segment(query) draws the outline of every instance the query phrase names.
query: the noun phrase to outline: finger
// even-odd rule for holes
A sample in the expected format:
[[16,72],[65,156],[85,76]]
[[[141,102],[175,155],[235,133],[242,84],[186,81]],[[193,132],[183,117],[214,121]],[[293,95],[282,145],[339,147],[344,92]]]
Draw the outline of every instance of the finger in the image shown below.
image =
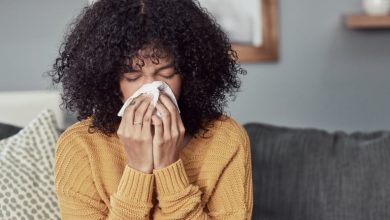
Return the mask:
[[180,140],[181,142],[184,138],[185,134],[185,128],[182,120],[179,114],[177,119],[178,121],[178,131],[180,135]]
[[149,134],[151,133],[151,129],[152,117],[154,110],[155,109],[153,103],[151,102],[149,102],[149,106],[148,106],[147,110],[143,119],[143,125],[142,132],[146,132],[144,133]]
[[175,114],[173,113],[178,113],[177,107],[176,106],[169,96],[166,93],[162,92],[161,94],[160,92],[160,97],[159,97],[163,105],[170,111],[173,116]]
[[[147,97],[141,96],[134,98],[129,104],[126,108],[122,117],[124,118],[132,116],[135,116],[130,114],[132,111],[133,113],[135,109],[137,109],[144,99],[148,98]],[[127,115],[129,116],[126,116]]]
[[[135,135],[136,134],[134,131],[134,127],[138,127],[141,125],[138,125],[134,126],[134,121],[138,119],[135,119],[135,114],[137,110],[147,99],[147,97],[136,97],[138,98],[134,99],[135,103],[133,105],[129,105],[125,110],[125,116],[124,114],[125,120],[124,128],[126,134],[131,134]],[[136,130],[138,130],[137,128]]]
[[154,115],[152,117],[152,122],[154,126],[154,138],[153,136],[154,141],[152,142],[159,144],[161,144],[163,139],[163,123],[161,119],[158,116]]
[[180,117],[176,106],[172,101],[166,94],[162,93],[161,92],[160,99],[162,103],[170,113],[171,117],[171,129],[172,136],[177,136],[178,132],[177,116],[178,117]]
[[181,117],[179,115],[178,120],[178,126],[180,133],[184,134],[185,132],[185,127]]
[[163,104],[162,104],[159,99],[156,106],[157,109],[161,114],[163,126],[163,136],[167,139],[169,139],[171,135],[171,117],[170,113]]
[[129,105],[127,106],[122,117],[121,124],[123,130],[124,128],[125,132],[129,132],[127,130],[133,125],[133,121],[134,115],[135,110],[139,107],[144,99],[146,99],[146,97],[138,97],[132,100],[131,105]]
[[133,125],[138,127],[141,128],[142,128],[143,119],[147,109],[151,101],[151,97],[144,99],[138,108],[135,110],[134,117]]

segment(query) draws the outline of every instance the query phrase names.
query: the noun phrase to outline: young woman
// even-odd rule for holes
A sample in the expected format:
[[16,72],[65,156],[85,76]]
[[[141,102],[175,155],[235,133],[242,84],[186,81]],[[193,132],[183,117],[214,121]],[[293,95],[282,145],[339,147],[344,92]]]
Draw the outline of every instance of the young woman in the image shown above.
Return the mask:
[[[67,108],[78,113],[80,121],[67,129],[58,140],[54,167],[55,183],[62,219],[250,219],[252,211],[252,181],[250,147],[247,133],[238,123],[223,113],[229,97],[233,97],[240,86],[239,75],[246,72],[236,63],[237,57],[226,36],[210,15],[193,0],[101,0],[85,8],[70,28],[51,73],[54,82],[62,85],[64,103]],[[162,92],[155,107],[151,102],[151,95],[144,94],[134,99],[126,109],[122,118],[117,115],[125,101],[143,85],[156,81],[164,81],[174,93],[179,109],[167,94]],[[156,111],[161,112],[161,117],[156,116]]]

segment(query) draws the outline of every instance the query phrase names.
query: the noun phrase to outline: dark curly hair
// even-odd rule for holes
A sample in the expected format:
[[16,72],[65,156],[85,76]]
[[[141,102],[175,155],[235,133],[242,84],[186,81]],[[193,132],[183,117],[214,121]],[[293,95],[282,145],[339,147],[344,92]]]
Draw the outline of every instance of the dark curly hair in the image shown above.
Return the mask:
[[52,69],[49,74],[55,84],[61,83],[63,91],[62,98],[64,107],[78,114],[78,121],[92,116],[91,130],[100,131],[109,136],[117,131],[121,118],[116,115],[122,105],[119,81],[126,69],[127,61],[137,56],[137,51],[152,46],[154,52],[150,59],[158,60],[165,54],[172,56],[177,71],[182,77],[182,88],[178,102],[186,132],[195,136],[201,129],[205,134],[213,123],[209,123],[223,115],[229,97],[235,98],[235,94],[239,89],[241,82],[238,75],[247,73],[237,63],[237,54],[232,48],[227,36],[209,13],[196,2],[189,0],[100,0],[91,6],[85,7],[77,18],[70,25]]

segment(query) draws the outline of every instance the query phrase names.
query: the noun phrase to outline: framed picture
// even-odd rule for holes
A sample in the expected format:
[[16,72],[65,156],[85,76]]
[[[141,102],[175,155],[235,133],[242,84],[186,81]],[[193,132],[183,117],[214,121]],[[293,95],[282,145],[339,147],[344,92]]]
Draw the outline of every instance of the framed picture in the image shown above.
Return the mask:
[[278,61],[278,9],[277,0],[243,0],[239,1],[235,0],[199,0],[201,6],[206,8],[216,19],[230,39],[233,49],[237,51],[240,62],[253,62]]

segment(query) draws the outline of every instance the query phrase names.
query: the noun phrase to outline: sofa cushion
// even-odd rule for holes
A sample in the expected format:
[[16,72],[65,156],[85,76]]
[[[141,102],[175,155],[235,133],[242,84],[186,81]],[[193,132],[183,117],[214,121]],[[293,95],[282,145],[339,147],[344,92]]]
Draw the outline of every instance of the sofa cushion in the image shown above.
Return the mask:
[[53,165],[55,146],[56,141],[59,135],[54,114],[51,110],[45,110],[38,115],[35,119],[15,135],[0,141],[0,219],[59,219],[59,211],[54,186]]
[[254,197],[253,219],[273,220],[363,220],[390,219],[390,132],[386,131],[345,133],[340,131],[332,133],[316,129],[303,129],[283,127],[257,123],[251,123],[244,126],[247,130],[251,143],[253,169]]
[[15,134],[21,130],[23,128],[12,125],[0,122],[0,140],[1,140],[5,138],[9,137]]

